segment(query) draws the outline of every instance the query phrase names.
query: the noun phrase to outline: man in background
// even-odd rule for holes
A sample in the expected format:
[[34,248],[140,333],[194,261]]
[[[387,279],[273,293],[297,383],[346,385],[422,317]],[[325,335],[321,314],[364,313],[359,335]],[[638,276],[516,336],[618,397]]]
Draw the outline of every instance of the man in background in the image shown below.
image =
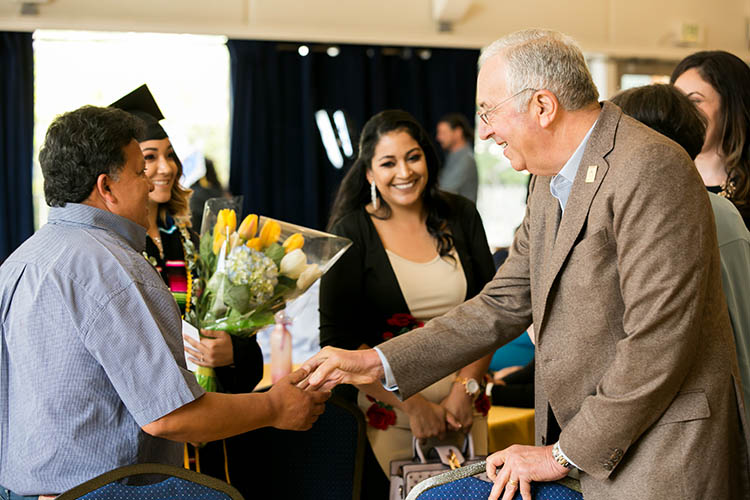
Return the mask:
[[451,113],[442,117],[437,125],[437,133],[436,138],[447,155],[444,164],[440,170],[438,184],[441,189],[463,196],[476,203],[477,199],[478,181],[477,167],[473,156],[473,131],[465,117],[458,113]]

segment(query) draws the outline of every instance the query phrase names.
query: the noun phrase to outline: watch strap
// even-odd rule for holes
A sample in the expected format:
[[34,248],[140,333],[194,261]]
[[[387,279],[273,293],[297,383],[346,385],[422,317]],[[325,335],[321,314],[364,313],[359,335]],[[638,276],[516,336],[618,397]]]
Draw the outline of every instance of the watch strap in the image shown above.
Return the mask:
[[552,453],[553,457],[557,463],[564,467],[568,469],[573,469],[574,467],[567,459],[562,452],[559,445],[559,441],[555,442],[552,448]]

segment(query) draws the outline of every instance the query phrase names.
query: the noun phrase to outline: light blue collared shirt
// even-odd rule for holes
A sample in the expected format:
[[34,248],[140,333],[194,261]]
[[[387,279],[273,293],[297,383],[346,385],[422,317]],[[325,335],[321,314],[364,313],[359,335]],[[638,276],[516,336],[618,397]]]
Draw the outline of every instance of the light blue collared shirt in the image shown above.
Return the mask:
[[550,187],[550,192],[558,201],[563,212],[564,212],[576,176],[587,144],[591,134],[597,122],[595,122],[584,137],[572,155],[558,173],[551,178]]
[[180,312],[170,291],[144,256],[146,230],[128,219],[87,205],[70,203],[50,210],[48,223],[18,248],[0,267],[0,462],[0,484],[20,495],[58,494],[111,469],[136,463],[155,462],[176,465],[182,464],[182,444],[149,435],[141,427],[195,400],[205,393],[185,367]]

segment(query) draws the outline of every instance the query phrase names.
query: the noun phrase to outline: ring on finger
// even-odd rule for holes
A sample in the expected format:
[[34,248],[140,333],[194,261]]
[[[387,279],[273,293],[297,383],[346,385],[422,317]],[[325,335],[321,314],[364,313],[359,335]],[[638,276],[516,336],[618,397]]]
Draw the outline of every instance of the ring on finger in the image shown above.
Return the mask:
[[513,479],[509,479],[507,482],[507,485],[512,488],[513,488],[517,487],[518,483],[518,481]]

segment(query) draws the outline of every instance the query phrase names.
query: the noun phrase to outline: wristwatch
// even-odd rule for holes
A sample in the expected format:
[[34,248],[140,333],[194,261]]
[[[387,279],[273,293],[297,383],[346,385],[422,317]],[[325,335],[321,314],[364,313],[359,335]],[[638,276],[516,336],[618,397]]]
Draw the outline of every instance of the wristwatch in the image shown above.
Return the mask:
[[480,386],[477,380],[473,378],[467,378],[466,377],[457,379],[457,381],[464,385],[465,390],[467,394],[473,397],[477,396],[480,390]]
[[573,469],[575,468],[563,455],[560,449],[559,441],[553,445],[552,449],[552,453],[553,457],[557,463],[564,467],[568,469]]

